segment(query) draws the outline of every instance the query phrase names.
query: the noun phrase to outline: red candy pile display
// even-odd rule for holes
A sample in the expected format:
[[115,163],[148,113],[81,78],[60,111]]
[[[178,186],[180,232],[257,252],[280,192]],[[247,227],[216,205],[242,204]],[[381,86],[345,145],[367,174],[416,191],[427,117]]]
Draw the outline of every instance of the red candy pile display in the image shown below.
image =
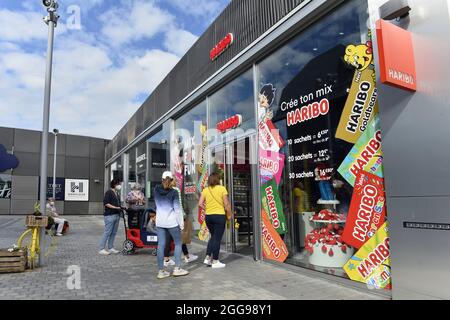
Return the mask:
[[[322,210],[321,212],[313,215],[311,221],[316,222],[321,221],[321,227],[317,228],[307,235],[305,241],[305,249],[311,254],[313,254],[315,248],[320,248],[324,254],[328,254],[329,257],[333,257],[335,253],[336,248],[339,248],[344,254],[347,253],[348,245],[343,242],[342,235],[344,231],[344,227],[336,223],[341,223],[345,222],[345,215],[334,213],[329,210]],[[328,224],[322,222],[328,220]]]
[[318,213],[316,213],[312,216],[311,221],[318,221],[341,222],[345,222],[346,218],[345,219],[345,215],[332,212],[332,211],[326,209],[324,210],[323,210]]

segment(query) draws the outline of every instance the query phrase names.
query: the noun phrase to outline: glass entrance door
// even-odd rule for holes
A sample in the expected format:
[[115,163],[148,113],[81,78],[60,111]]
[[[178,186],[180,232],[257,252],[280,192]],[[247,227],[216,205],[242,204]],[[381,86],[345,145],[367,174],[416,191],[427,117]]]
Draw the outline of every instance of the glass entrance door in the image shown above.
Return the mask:
[[252,146],[253,137],[246,138],[214,147],[212,151],[213,160],[211,172],[218,172],[221,176],[223,185],[227,187],[234,215],[233,221],[228,222],[225,235],[223,240],[223,244],[228,252],[240,253],[251,256],[255,256],[254,245],[254,212],[253,199],[255,167],[255,159],[253,159],[251,150]]

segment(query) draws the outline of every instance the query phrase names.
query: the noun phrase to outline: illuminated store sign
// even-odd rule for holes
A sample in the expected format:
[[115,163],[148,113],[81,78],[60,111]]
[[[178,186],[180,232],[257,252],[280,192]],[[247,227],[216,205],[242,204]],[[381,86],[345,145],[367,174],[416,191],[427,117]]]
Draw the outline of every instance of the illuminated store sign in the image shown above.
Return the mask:
[[234,129],[242,125],[242,116],[239,114],[227,119],[224,121],[218,123],[216,127],[218,131],[222,132],[223,133],[229,130]]
[[412,91],[417,91],[417,85],[415,60],[411,33],[389,22],[380,19],[377,23],[377,32],[380,62],[380,71],[381,82],[390,85],[400,88]]
[[218,58],[221,54],[225,52],[228,48],[234,41],[234,37],[232,33],[228,33],[225,38],[222,39],[210,52],[210,57],[211,61],[213,61]]

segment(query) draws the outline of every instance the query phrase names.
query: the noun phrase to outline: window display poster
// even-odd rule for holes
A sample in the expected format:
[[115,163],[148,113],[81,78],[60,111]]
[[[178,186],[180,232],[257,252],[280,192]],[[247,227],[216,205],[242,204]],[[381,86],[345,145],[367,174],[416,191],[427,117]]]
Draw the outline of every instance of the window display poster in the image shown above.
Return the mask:
[[336,134],[336,138],[341,139],[350,143],[356,143],[360,136],[365,132],[367,127],[374,117],[378,112],[378,103],[377,105],[378,92],[376,85],[375,67],[373,61],[373,55],[372,42],[369,40],[366,44],[348,45],[345,50],[344,59],[347,65],[356,69],[350,89],[339,124]]
[[377,175],[381,178],[383,178],[383,167],[382,138],[378,114],[368,126],[367,129],[354,146],[341,165],[338,169],[338,171],[347,181],[350,185],[354,185],[356,177],[360,171],[365,171]]
[[10,175],[0,175],[0,199],[11,199],[12,188],[12,184],[11,177]]
[[81,179],[66,179],[65,182],[65,201],[71,201],[88,202],[89,200],[89,180]]
[[278,186],[275,179],[273,179],[268,182],[262,185],[261,189],[262,201],[262,207],[264,211],[267,215],[273,227],[278,233],[278,234],[283,235],[287,233],[286,219],[283,210],[283,208],[278,189]]
[[366,242],[354,256],[344,265],[344,269],[350,279],[360,282],[365,283],[370,286],[377,289],[391,289],[390,251],[388,231],[388,225],[386,221],[370,240]]
[[362,171],[358,174],[356,181],[347,220],[342,237],[344,242],[356,248],[361,248],[369,239],[373,237],[379,228],[384,224],[386,216],[386,202],[384,186],[384,179],[369,173]]
[[152,148],[151,154],[152,158],[152,167],[155,168],[167,168],[167,151],[164,149],[162,149]]
[[272,260],[284,263],[288,256],[289,255],[288,250],[284,242],[277,231],[273,226],[268,214],[263,210],[261,214],[262,218],[261,225],[262,229],[263,247],[263,257],[266,259]]
[[285,155],[278,152],[267,151],[260,149],[259,158],[260,165],[261,183],[263,184],[275,178],[278,186],[280,183],[284,167],[285,159]]

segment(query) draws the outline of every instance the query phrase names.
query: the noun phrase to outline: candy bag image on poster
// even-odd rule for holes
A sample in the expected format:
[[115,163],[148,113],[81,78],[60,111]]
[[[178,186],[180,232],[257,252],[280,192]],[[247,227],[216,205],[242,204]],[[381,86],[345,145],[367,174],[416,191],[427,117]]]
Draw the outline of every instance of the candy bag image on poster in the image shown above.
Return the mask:
[[287,231],[285,215],[284,214],[281,200],[279,195],[278,186],[275,179],[273,179],[261,186],[262,204],[262,208],[268,215],[272,225],[280,235],[285,234]]
[[351,150],[338,169],[338,172],[346,179],[349,184],[353,186],[357,175],[362,170],[370,173],[375,174],[381,178],[383,178],[383,163],[382,140],[381,132],[378,115],[376,115],[372,122],[368,126],[364,134],[360,138]]
[[262,221],[261,221],[263,244],[263,254],[264,258],[271,260],[277,261],[283,263],[288,257],[289,253],[287,248],[284,242],[280,236],[277,232],[273,227],[268,215],[263,209],[261,213]]
[[275,178],[277,183],[280,184],[281,178],[283,172],[285,160],[285,155],[277,152],[267,151],[260,149],[259,156],[260,171],[261,179],[261,183],[263,184]]
[[363,246],[368,240],[374,236],[377,231],[385,221],[386,217],[386,202],[384,184],[384,179],[369,173],[361,171],[357,177],[345,227],[342,237],[343,241],[356,248]]
[[356,70],[350,91],[342,114],[336,134],[336,138],[346,141],[350,143],[354,144],[366,130],[367,126],[378,112],[378,105],[377,101],[378,93],[374,78],[375,71],[370,68],[368,68],[363,71]]
[[391,283],[390,252],[388,226],[386,221],[380,228],[374,236],[366,243],[359,250],[344,266],[345,271],[351,280],[365,283],[377,289],[391,289]]

